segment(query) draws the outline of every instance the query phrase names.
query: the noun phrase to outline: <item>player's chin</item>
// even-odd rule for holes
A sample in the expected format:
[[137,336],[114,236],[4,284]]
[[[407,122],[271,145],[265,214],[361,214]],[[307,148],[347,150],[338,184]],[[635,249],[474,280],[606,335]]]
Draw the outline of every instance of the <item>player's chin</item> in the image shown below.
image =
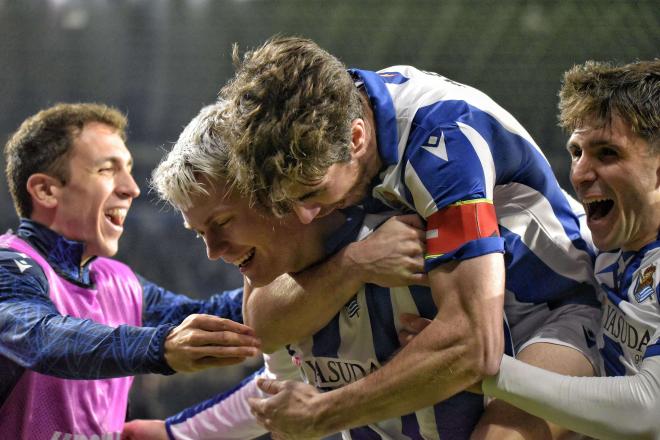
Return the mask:
[[243,273],[244,276],[249,283],[253,287],[262,287],[267,285],[274,281],[277,276],[276,274],[270,273],[266,274],[262,273],[256,273],[256,271],[249,272]]
[[118,237],[117,239],[105,240],[100,243],[96,246],[96,250],[93,255],[101,257],[112,257],[116,255],[118,251]]

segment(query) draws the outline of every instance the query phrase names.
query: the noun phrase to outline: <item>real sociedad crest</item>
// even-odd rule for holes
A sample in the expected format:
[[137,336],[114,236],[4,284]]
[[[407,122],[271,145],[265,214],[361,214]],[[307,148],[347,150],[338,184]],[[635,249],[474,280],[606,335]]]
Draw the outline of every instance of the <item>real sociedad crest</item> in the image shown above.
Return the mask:
[[652,265],[642,270],[640,275],[637,280],[634,291],[634,296],[637,302],[640,303],[644,301],[650,297],[654,292],[654,277],[656,270],[655,265]]

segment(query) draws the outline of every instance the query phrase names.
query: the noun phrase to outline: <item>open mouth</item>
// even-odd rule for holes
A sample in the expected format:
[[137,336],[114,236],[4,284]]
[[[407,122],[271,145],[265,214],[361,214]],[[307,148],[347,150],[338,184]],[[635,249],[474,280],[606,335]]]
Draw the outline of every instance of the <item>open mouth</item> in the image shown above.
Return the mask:
[[107,219],[113,224],[117,226],[122,227],[124,223],[127,213],[127,209],[123,208],[116,208],[107,210],[104,214]]
[[239,260],[233,263],[236,265],[240,268],[244,267],[254,258],[255,254],[255,249],[253,248],[244,256]]
[[613,200],[609,199],[604,199],[600,200],[595,200],[588,202],[584,202],[586,212],[588,220],[598,220],[606,216],[612,209],[614,205]]

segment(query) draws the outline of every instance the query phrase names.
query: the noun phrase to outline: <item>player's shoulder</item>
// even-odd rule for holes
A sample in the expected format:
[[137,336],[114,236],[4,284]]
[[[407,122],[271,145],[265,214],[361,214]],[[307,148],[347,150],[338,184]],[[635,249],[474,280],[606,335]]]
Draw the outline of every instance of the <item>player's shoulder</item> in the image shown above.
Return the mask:
[[5,282],[16,283],[29,283],[36,282],[44,286],[48,283],[44,270],[36,261],[24,253],[9,249],[4,249],[0,248],[0,276]]
[[660,274],[656,274],[660,269],[660,242],[655,241],[652,245],[644,254],[637,270],[637,274],[639,278],[640,283],[651,286],[655,289],[660,285]]
[[656,240],[648,245],[647,249],[644,253],[642,260],[642,265],[647,265],[651,264],[660,265],[660,240]]

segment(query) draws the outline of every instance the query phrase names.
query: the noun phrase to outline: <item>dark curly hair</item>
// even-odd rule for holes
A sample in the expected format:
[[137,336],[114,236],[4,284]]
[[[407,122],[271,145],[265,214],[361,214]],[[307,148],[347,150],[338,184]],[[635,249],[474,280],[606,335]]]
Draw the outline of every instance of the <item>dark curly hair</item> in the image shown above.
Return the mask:
[[312,184],[320,180],[332,164],[350,161],[351,122],[363,114],[360,95],[343,63],[308,39],[276,36],[255,50],[246,52],[241,62],[236,45],[233,54],[236,71],[235,78],[221,90],[220,97],[228,102],[225,117],[230,158],[229,173],[235,180],[235,184],[243,194],[256,198],[257,202],[278,214],[289,212],[292,206],[284,182]]

